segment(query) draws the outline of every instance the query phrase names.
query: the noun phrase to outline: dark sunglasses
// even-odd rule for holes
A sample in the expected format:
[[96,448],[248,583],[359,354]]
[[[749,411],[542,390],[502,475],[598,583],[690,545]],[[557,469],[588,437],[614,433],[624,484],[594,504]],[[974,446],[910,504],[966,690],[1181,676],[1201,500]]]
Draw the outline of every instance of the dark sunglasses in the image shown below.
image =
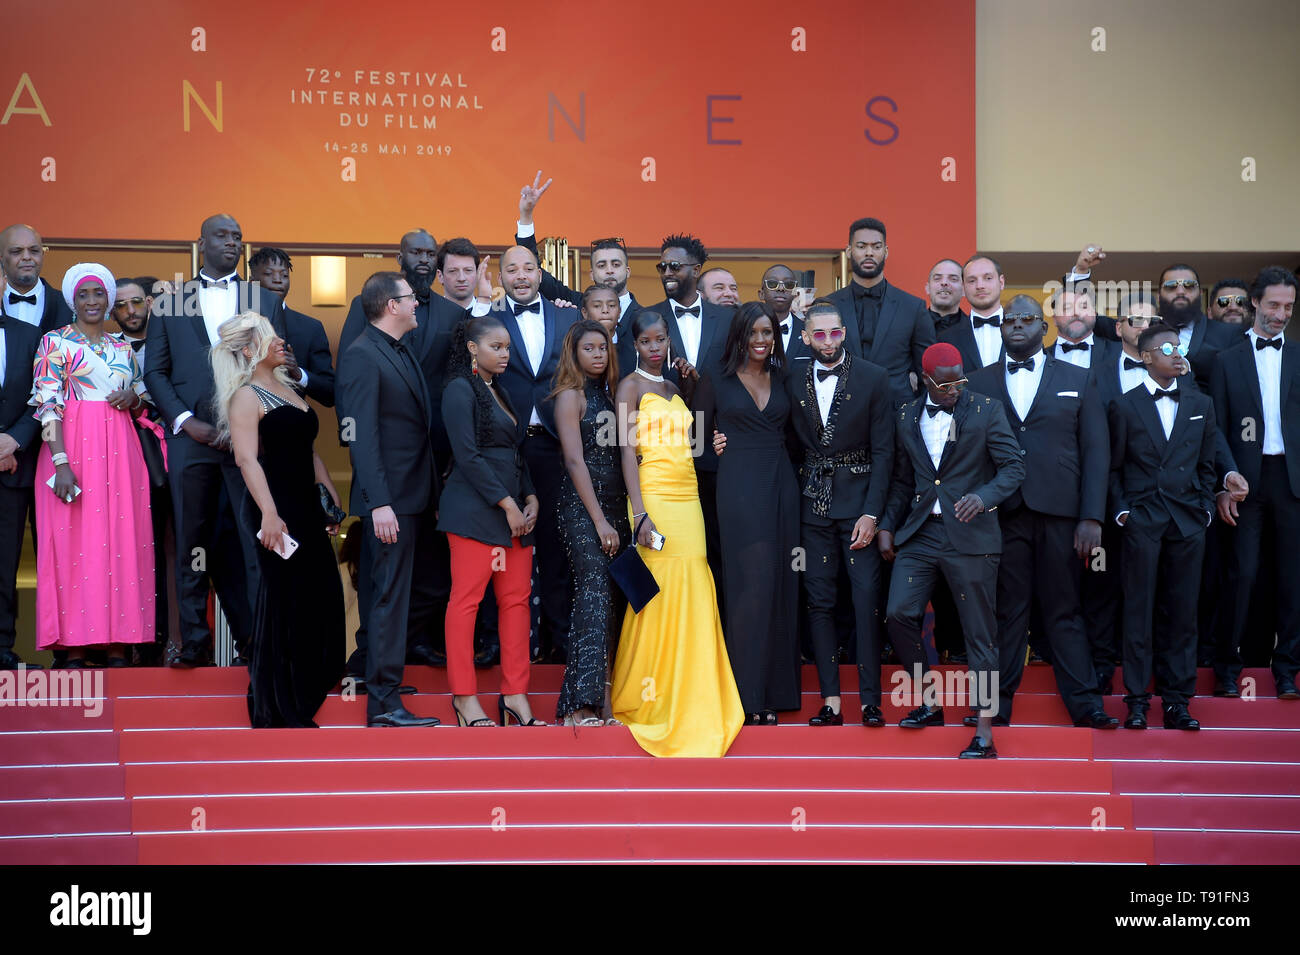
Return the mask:
[[828,338],[832,341],[837,341],[843,338],[845,334],[845,329],[841,327],[829,330],[818,330],[809,333],[815,342],[825,342]]
[[1181,287],[1188,290],[1198,288],[1200,283],[1194,279],[1183,279],[1181,280],[1167,280],[1162,283],[1162,287],[1167,290],[1172,290]]
[[770,291],[794,291],[800,287],[797,280],[783,280],[763,279],[763,286]]
[[1135,315],[1131,315],[1124,318],[1128,325],[1133,328],[1143,328],[1148,327],[1153,319],[1149,316]]
[[1238,295],[1234,296],[1218,296],[1215,303],[1220,307],[1226,307],[1231,304],[1235,304],[1244,307],[1247,303],[1248,297],[1244,295]]
[[593,254],[600,248],[609,248],[616,245],[620,249],[626,254],[625,240],[621,237],[611,237],[607,238],[594,240],[589,244]]
[[113,306],[114,309],[118,309],[126,307],[129,304],[137,307],[145,303],[145,298],[137,296],[127,299],[116,301]]
[[655,265],[656,270],[661,274],[671,271],[675,273],[692,267],[695,263],[685,263],[677,261],[671,261],[669,262],[660,262]]

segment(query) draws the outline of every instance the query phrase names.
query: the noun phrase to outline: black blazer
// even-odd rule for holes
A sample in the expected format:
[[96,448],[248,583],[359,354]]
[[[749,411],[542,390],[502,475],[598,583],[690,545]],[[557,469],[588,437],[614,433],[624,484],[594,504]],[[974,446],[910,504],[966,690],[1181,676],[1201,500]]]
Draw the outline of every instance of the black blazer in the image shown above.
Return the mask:
[[[44,294],[42,316],[39,326],[39,332],[43,333],[72,323],[76,317],[66,302],[60,289],[57,289],[41,277],[38,281],[44,288]],[[8,308],[8,288],[0,297],[0,317],[11,318]]]
[[554,420],[554,401],[547,399],[558,364],[563,342],[569,328],[579,318],[576,310],[559,308],[543,296],[542,313],[545,330],[545,342],[543,356],[536,374],[532,370],[519,325],[512,311],[510,298],[506,297],[493,305],[494,312],[502,321],[510,335],[511,349],[510,360],[506,370],[501,376],[501,385],[508,394],[512,410],[519,416],[521,429],[528,427],[532,408],[536,407],[542,424],[552,436],[558,437]]
[[[177,292],[156,298],[146,330],[146,366],[143,377],[153,402],[162,415],[164,428],[170,440],[188,439],[183,432],[172,435],[173,422],[182,412],[189,411],[200,420],[212,423],[217,419],[212,404],[215,388],[210,359],[211,345],[201,311],[198,280],[190,280]],[[263,294],[260,285],[235,279],[240,296],[237,312],[253,310],[268,318],[273,324],[281,304],[279,297],[273,294]]]
[[886,282],[870,351],[864,351],[851,285],[841,288],[827,297],[836,305],[846,329],[846,348],[885,369],[890,377],[896,405],[903,405],[916,395],[908,375],[914,372],[920,381],[923,351],[936,342],[934,324],[924,301]]
[[1179,386],[1180,398],[1170,438],[1166,440],[1152,396],[1145,386],[1134,388],[1113,402],[1110,411],[1111,455],[1109,521],[1124,511],[1130,511],[1125,529],[1138,531],[1152,537],[1162,537],[1171,521],[1183,539],[1204,531],[1214,510],[1217,431],[1213,401],[1203,393]]
[[1026,419],[1020,420],[1009,396],[1004,362],[969,374],[971,390],[1001,400],[1012,432],[1019,443],[1027,474],[1021,486],[1007,501],[1007,507],[1016,507],[1022,502],[1035,512],[1078,520],[1104,521],[1109,475],[1109,438],[1104,409],[1087,370],[1039,353],[1037,359],[1046,362],[1039,385]]
[[[949,322],[942,327],[936,326],[936,340],[954,345],[961,354],[964,373],[968,375],[983,367],[970,316],[965,313],[960,313],[960,320]],[[1001,346],[997,364],[1001,364],[1005,356],[1005,346]]]
[[[1262,396],[1252,341],[1248,339],[1220,353],[1213,372],[1211,386],[1216,418],[1220,426],[1220,444],[1227,446],[1220,452],[1219,479],[1231,470],[1239,471],[1255,493],[1259,490],[1265,435],[1265,421]],[[1288,341],[1283,343],[1280,375],[1279,406],[1289,485],[1292,494],[1300,498],[1300,390],[1295,387],[1300,371],[1300,345]]]
[[309,397],[326,407],[332,407],[335,402],[335,374],[329,342],[323,324],[317,319],[282,305],[272,322],[277,334],[292,348],[295,357],[307,377],[307,384],[304,390]]
[[[899,410],[895,435],[895,460],[886,513],[880,529],[893,531],[896,548],[907,542],[928,518],[937,496],[940,502],[942,519],[949,539],[958,553],[970,555],[1000,554],[1002,547],[1000,528],[995,510],[1019,488],[1027,470],[1001,402],[967,389],[953,408],[953,425],[936,471],[920,428],[920,417],[925,414],[926,396],[919,397]],[[956,502],[968,493],[978,494],[986,509],[966,524],[957,520],[953,512]]]
[[[1201,314],[1194,323],[1187,358],[1199,389],[1206,394],[1210,393],[1212,372],[1219,353],[1236,344],[1245,336],[1249,326],[1235,326],[1213,320]],[[1095,330],[1096,334],[1111,341],[1119,341],[1115,319],[1098,314]]]
[[[503,387],[497,392],[518,420],[514,421],[493,401],[489,441],[479,444],[479,410],[470,378],[460,378],[447,383],[442,405],[444,422],[452,447],[454,463],[439,505],[439,530],[494,546],[510,547],[512,543],[508,519],[497,503],[508,496],[513,498],[522,511],[526,497],[536,494],[521,449],[526,423]],[[520,538],[520,546],[531,546],[534,538],[529,534]]]
[[813,351],[802,341],[802,333],[805,326],[804,321],[792,313],[787,317],[792,327],[789,347],[785,353],[785,360],[786,366],[792,373],[801,374],[807,363],[813,359]]
[[822,428],[819,408],[811,385],[816,363],[802,360],[783,378],[792,409],[789,426],[800,450],[794,459],[802,490],[806,488],[809,475],[807,453],[831,455],[862,448],[868,451],[869,462],[866,470],[837,466],[831,478],[831,508],[827,519],[812,514],[810,497],[801,494],[801,521],[810,524],[828,524],[830,520],[854,519],[868,513],[880,519],[884,511],[893,464],[894,444],[893,400],[888,376],[883,368],[853,356],[847,375],[840,378],[828,415],[828,423],[834,422],[833,438],[824,448],[820,442]]
[[[411,373],[379,330],[369,324],[348,348],[346,363],[342,361],[338,382],[340,403],[354,420],[354,433],[350,448],[354,473],[349,510],[364,517],[377,507],[391,506],[396,514],[419,514],[438,501],[438,480],[431,439],[430,398],[423,376]],[[415,334],[414,330],[402,338],[403,346]]]
[[12,488],[33,486],[37,454],[40,443],[40,424],[34,416],[35,408],[28,403],[32,393],[34,358],[43,333],[37,327],[11,317],[0,317],[0,334],[4,335],[5,353],[4,383],[0,388],[0,433],[6,433],[16,441],[20,448],[14,453],[18,466],[15,472],[0,472],[0,485]]
[[[1117,346],[1105,362],[1098,363],[1094,362],[1091,369],[1092,384],[1104,412],[1109,415],[1110,404],[1124,393],[1121,390],[1120,365],[1124,355],[1121,348]],[[1191,379],[1190,374],[1180,381],[1180,388]]]

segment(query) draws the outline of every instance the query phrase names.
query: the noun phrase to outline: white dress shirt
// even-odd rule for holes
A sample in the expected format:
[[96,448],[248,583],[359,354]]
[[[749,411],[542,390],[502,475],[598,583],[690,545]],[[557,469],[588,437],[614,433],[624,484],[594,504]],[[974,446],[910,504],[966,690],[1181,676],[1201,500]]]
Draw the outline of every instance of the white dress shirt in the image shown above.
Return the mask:
[[[977,315],[973,308],[969,319],[980,357],[981,367],[997,363],[1001,354],[1003,343],[1000,327],[985,325],[975,329],[974,320]],[[997,309],[985,315],[977,316],[981,318],[993,318],[1004,319],[1004,309],[1000,304]]]
[[[541,312],[523,312],[514,316],[523,340],[525,356],[535,377],[539,373],[544,356],[546,333],[545,328],[544,307],[540,294],[528,303],[517,303],[528,305],[537,303]],[[542,423],[535,405],[530,412],[529,426]],[[515,302],[507,297],[507,302],[513,314]]]
[[[220,325],[238,313],[238,302],[237,273],[233,271],[220,279],[213,279],[200,271],[198,296],[203,319],[210,347],[220,340],[219,329]],[[180,413],[173,422],[172,428],[174,435],[180,433],[186,420],[193,416],[191,409]],[[225,281],[225,288],[207,287],[201,283],[204,278],[213,281]]]
[[[1007,391],[1016,414],[1022,422],[1027,418],[1041,382],[1046,361],[1045,357],[1041,350],[1028,359],[1034,363],[1032,369],[1018,368],[1014,373],[1006,370],[1006,364],[1004,364],[1004,374]],[[1012,359],[1008,356],[1005,363],[1009,363]]]
[[1279,455],[1285,453],[1280,407],[1280,381],[1282,354],[1280,349],[1268,348],[1258,349],[1255,344],[1258,340],[1270,341],[1259,336],[1253,328],[1247,333],[1251,342],[1261,395],[1263,411],[1263,443],[1262,454],[1267,455]]
[[786,315],[785,324],[786,331],[780,332],[780,324],[778,324],[777,331],[782,336],[783,347],[784,353],[788,356],[791,344],[795,319],[793,313]]
[[2,328],[0,330],[0,388],[4,385],[7,368],[7,340]]
[[[920,418],[920,426],[922,435],[937,473],[945,445],[948,439],[954,416],[947,410],[941,410],[932,417],[928,411],[922,411]],[[932,515],[942,514],[938,496],[931,510]],[[928,399],[925,405],[929,406]]]
[[[3,314],[36,327],[40,326],[43,316],[45,304],[45,285],[38,279],[33,288],[24,294],[11,285],[3,291]],[[8,299],[10,292],[20,295],[34,295],[36,300],[34,304],[24,302],[12,303]]]
[[843,355],[835,365],[826,365],[819,361],[814,362],[814,386],[823,427],[826,425],[836,386],[839,379],[838,376],[827,376],[824,380],[820,380],[816,373],[816,369],[822,369],[826,370],[841,366],[843,362]]
[[[1162,399],[1153,402],[1161,422],[1164,434],[1167,440],[1172,432],[1178,409],[1178,402],[1166,399]],[[1164,389],[1147,373],[1143,383],[1149,393],[1154,397],[1156,390],[1163,390],[1174,391],[1178,390],[1178,382],[1175,378],[1168,389]]]
[[1087,337],[1083,339],[1081,343],[1087,344],[1087,348],[1081,349],[1075,348],[1067,352],[1061,346],[1066,343],[1064,339],[1058,337],[1053,346],[1055,358],[1087,370],[1091,366],[1092,351],[1097,347],[1095,338],[1092,332]]
[[1125,359],[1141,361],[1122,352],[1118,358],[1117,363],[1121,393],[1125,393],[1142,384],[1147,377],[1145,365],[1137,368],[1125,368]]
[[[702,295],[697,293],[696,299],[688,305],[682,306],[675,302],[670,302],[682,339],[687,361],[693,366],[698,366],[698,356],[702,334],[702,324],[703,302]],[[700,312],[698,316],[686,314],[680,310],[688,307],[693,308],[698,307]]]

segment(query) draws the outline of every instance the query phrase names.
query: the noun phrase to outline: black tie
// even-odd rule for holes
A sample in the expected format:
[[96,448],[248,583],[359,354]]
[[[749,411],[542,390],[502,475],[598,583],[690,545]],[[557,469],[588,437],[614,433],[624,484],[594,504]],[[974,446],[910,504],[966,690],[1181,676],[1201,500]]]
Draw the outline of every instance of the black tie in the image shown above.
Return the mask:
[[220,288],[225,289],[228,285],[228,280],[224,279],[220,280],[212,280],[202,276],[200,276],[202,287],[207,288]]
[[513,315],[518,316],[525,312],[530,312],[541,313],[541,305],[540,301],[535,301],[529,304],[512,303]]
[[1267,348],[1274,348],[1280,351],[1282,347],[1282,337],[1278,336],[1271,339],[1256,338],[1255,345],[1257,351]]
[[1123,370],[1133,370],[1142,369],[1145,367],[1143,363],[1124,356],[1123,363]]
[[934,417],[941,412],[948,410],[940,406],[927,403],[925,407],[930,418]]
[[132,340],[130,344],[133,351],[138,352],[145,346],[146,342],[143,338],[138,340]]
[[1013,374],[1022,369],[1032,372],[1035,366],[1035,358],[1032,356],[1020,362],[1007,360],[1007,374]]
[[1000,316],[988,317],[972,316],[973,327],[977,329],[986,325],[995,327],[1000,327],[1002,320]]
[[783,336],[789,333],[790,329],[790,325],[788,323],[780,325],[780,332]]
[[688,307],[682,307],[674,305],[674,317],[679,317],[685,314],[688,314],[694,317],[700,317],[700,305]]
[[1060,342],[1059,346],[1062,353],[1067,353],[1071,351],[1078,350],[1087,351],[1090,346],[1087,342],[1072,343],[1064,342]]
[[830,369],[817,368],[818,381],[823,381],[832,376],[840,376],[843,370],[842,364]]
[[28,295],[19,295],[11,290],[8,297],[9,304],[28,303],[26,304],[35,305],[37,301],[35,293]]
[[1176,402],[1181,398],[1178,389],[1162,390],[1158,388],[1153,393],[1153,400],[1157,401],[1163,398],[1168,398]]

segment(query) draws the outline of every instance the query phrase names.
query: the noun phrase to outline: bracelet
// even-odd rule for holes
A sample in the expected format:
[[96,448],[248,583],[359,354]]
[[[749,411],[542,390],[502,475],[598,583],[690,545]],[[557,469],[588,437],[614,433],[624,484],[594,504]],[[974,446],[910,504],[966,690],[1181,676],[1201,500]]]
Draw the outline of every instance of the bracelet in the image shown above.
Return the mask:
[[633,522],[639,518],[648,516],[646,512],[641,512],[633,515]]
[[69,461],[68,455],[64,452],[53,453],[51,459],[52,463],[56,466],[67,465]]

